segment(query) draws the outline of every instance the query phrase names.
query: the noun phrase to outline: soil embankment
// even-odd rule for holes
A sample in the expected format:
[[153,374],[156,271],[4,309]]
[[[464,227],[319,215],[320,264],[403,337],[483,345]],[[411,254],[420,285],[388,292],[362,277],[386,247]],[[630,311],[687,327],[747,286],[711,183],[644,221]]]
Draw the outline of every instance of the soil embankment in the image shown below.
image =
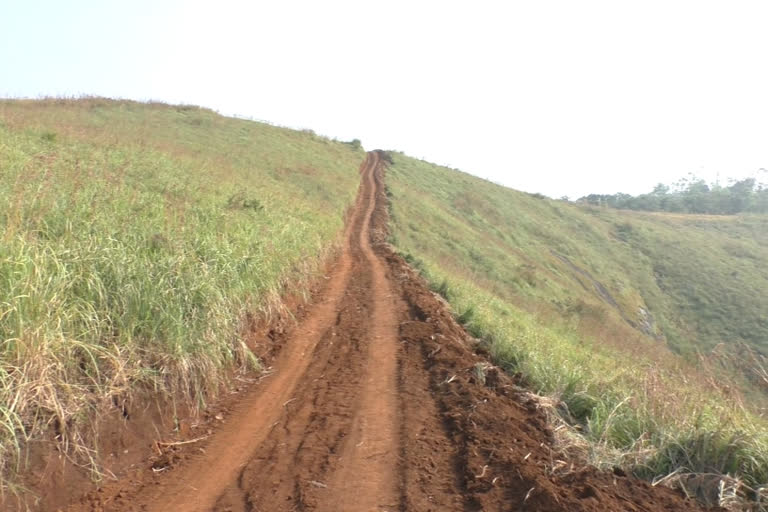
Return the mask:
[[542,412],[518,390],[510,378],[490,366],[442,302],[385,242],[387,217],[382,154],[373,151],[362,166],[359,197],[347,227],[344,249],[320,298],[295,328],[285,334],[271,372],[234,401],[210,436],[203,441],[170,446],[135,471],[82,496],[76,502],[59,506],[68,512],[101,511],[201,512],[312,511],[334,512],[405,511],[603,511],[607,510],[658,511],[698,510],[698,506],[676,492],[627,477],[619,471],[607,474],[584,468],[555,469],[559,458]]

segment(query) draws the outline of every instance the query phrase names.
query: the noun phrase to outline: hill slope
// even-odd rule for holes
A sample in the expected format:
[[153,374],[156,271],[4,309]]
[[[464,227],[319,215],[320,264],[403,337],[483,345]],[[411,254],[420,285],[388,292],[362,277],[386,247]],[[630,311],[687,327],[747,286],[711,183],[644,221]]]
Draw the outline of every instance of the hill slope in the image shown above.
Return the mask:
[[735,474],[754,486],[768,481],[767,432],[764,422],[758,416],[764,403],[761,368],[753,365],[768,348],[768,267],[768,218],[763,216],[721,217],[639,213],[578,206],[508,189],[460,172],[390,153],[393,162],[387,176],[392,222],[392,242],[451,303],[458,317],[472,333],[486,340],[497,362],[539,391],[557,398],[560,416],[572,426],[572,438],[590,440],[587,456],[598,464],[631,466],[637,473],[654,478],[673,472]]
[[[329,512],[385,509],[406,511],[503,510],[522,508],[535,512],[590,512],[598,510],[691,511],[704,509],[678,491],[640,481],[619,471],[597,472],[554,447],[543,401],[516,385],[515,380],[492,367],[469,335],[457,324],[446,305],[386,242],[387,204],[383,186],[382,152],[370,152],[362,166],[360,192],[347,221],[339,254],[309,306],[300,312],[298,322],[282,331],[263,335],[277,351],[269,360],[270,372],[250,381],[217,404],[208,421],[164,433],[172,439],[154,443],[153,452],[99,485],[63,488],[55,482],[59,472],[46,468],[31,479],[41,498],[36,509],[74,512],[111,511],[247,512],[252,510]],[[124,459],[120,452],[109,459]]]
[[125,404],[144,389],[204,404],[233,368],[260,364],[241,334],[249,325],[280,311],[282,295],[301,296],[338,241],[346,213],[358,188],[357,168],[364,154],[360,149],[301,132],[221,116],[202,108],[91,99],[87,100],[0,101],[0,425],[0,471],[12,469],[23,446],[52,432],[89,461],[92,445],[83,431],[104,404]]
[[[695,507],[672,491],[647,485],[620,472],[599,473],[578,463],[628,467],[644,477],[684,472],[737,475],[714,480],[743,498],[766,479],[766,428],[737,387],[720,383],[734,369],[718,359],[703,373],[691,357],[691,330],[655,271],[655,255],[641,252],[660,225],[652,218],[629,221],[513,192],[464,175],[396,155],[389,176],[394,241],[458,312],[457,319],[485,341],[478,348],[416,275],[382,241],[387,230],[379,151],[365,159],[357,202],[359,144],[342,144],[299,132],[223,117],[199,108],[97,100],[0,103],[0,341],[0,446],[5,475],[38,440],[49,439],[55,453],[27,475],[19,504],[75,510],[147,508],[241,510],[274,505],[277,494],[285,511],[301,504],[322,511],[362,504],[360,490],[370,503],[400,503],[403,508],[491,508],[526,502],[533,510],[590,510],[634,503],[643,508],[685,509]],[[265,385],[245,378],[204,425],[185,422],[182,404],[206,404],[237,369],[256,368],[267,345],[271,367]],[[303,322],[283,330],[281,297],[304,295],[335,246],[342,249],[314,306],[299,314]],[[92,421],[105,410],[120,416],[118,430],[139,429],[144,437],[124,445],[119,432],[111,449],[97,454]],[[144,391],[169,398],[170,407],[159,411],[174,431],[136,420]],[[78,464],[110,472],[103,459],[123,461],[123,473],[91,493]],[[684,250],[673,257],[662,278],[684,279]],[[505,376],[483,358],[486,350],[513,376]],[[554,400],[532,397],[519,383],[552,396]],[[738,267],[759,284],[760,267]],[[674,237],[676,217],[667,217],[667,235]],[[734,383],[760,397],[750,380]],[[764,229],[758,217],[747,229]],[[155,453],[143,455],[141,446],[154,446]],[[75,463],[66,467],[57,449]],[[743,338],[758,348],[759,339]]]

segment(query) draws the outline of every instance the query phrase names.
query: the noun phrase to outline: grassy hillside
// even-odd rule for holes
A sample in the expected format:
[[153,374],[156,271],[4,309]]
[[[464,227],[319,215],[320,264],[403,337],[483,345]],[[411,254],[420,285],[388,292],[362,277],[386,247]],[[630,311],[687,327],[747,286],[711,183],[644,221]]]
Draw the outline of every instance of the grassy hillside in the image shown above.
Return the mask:
[[221,116],[198,107],[92,100],[0,101],[0,362],[0,460],[7,471],[15,462],[21,445],[54,426],[71,445],[81,443],[80,428],[102,404],[116,402],[143,388],[205,401],[234,366],[255,366],[259,363],[240,338],[246,314],[267,315],[279,307],[282,292],[301,293],[333,247],[358,187],[357,169],[364,156],[362,150],[314,135]]
[[766,399],[758,387],[764,382],[760,353],[768,352],[768,267],[768,217],[716,217],[639,213],[578,206],[510,190],[472,176],[395,154],[387,179],[392,211],[392,241],[450,303],[465,326],[487,342],[497,362],[541,393],[555,397],[559,416],[570,425],[568,437],[597,465],[624,465],[649,478],[674,472],[732,474],[753,487],[768,482],[768,428],[760,416]]

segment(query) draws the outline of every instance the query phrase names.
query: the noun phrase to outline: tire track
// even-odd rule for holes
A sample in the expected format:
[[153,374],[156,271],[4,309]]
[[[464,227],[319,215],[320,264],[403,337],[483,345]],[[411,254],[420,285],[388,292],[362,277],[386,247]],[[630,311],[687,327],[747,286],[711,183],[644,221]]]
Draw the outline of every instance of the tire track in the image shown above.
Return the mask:
[[[256,452],[245,469],[241,484],[246,495],[246,510],[297,510],[339,511],[398,510],[400,500],[397,473],[398,447],[398,409],[396,385],[397,339],[397,314],[383,264],[373,252],[370,240],[370,223],[375,205],[374,171],[380,163],[377,154],[372,154],[363,169],[363,201],[366,207],[350,248],[352,278],[340,306],[335,329],[320,341],[313,356],[313,363],[304,376],[289,407],[291,411]],[[219,510],[235,510],[228,501]]]
[[345,442],[341,455],[344,463],[333,477],[331,487],[333,491],[322,503],[320,510],[352,511],[399,510],[402,501],[397,474],[399,470],[399,413],[397,377],[398,323],[396,304],[384,264],[374,252],[371,243],[370,225],[376,203],[374,174],[380,165],[379,155],[374,153],[374,165],[368,169],[365,177],[371,196],[366,214],[365,229],[361,230],[359,243],[372,275],[371,285],[372,307],[367,345],[368,354],[362,385],[361,394],[349,438]]
[[[360,241],[365,237],[374,199],[369,180],[363,180],[353,213],[345,233],[345,243],[323,301],[315,305],[310,315],[294,332],[274,364],[275,372],[240,402],[235,410],[205,448],[205,453],[190,460],[161,479],[154,486],[148,485],[142,488],[132,506],[150,512],[207,512],[213,510],[254,510],[249,477],[259,466],[253,456],[280,432],[287,432],[300,441],[298,452],[305,453],[306,439],[285,420],[295,416],[291,406],[298,392],[303,393],[320,379],[307,369],[317,367],[316,355],[332,345],[343,348],[343,344],[331,341],[340,332],[350,332],[351,326],[345,320],[356,301],[349,298],[367,286],[361,271]],[[292,482],[286,478],[277,478],[275,494],[280,489],[301,487],[302,483]],[[361,169],[362,175],[370,175],[377,164],[376,157],[367,157]],[[312,417],[314,409],[303,406],[293,424],[301,424],[301,414]],[[343,366],[350,380],[355,378],[355,366],[348,356],[347,363],[352,366]],[[290,452],[285,446],[274,447],[270,457]],[[352,273],[357,282],[351,286]],[[347,308],[341,306],[347,297]],[[330,361],[337,351],[327,356]],[[337,435],[343,435],[343,427]]]

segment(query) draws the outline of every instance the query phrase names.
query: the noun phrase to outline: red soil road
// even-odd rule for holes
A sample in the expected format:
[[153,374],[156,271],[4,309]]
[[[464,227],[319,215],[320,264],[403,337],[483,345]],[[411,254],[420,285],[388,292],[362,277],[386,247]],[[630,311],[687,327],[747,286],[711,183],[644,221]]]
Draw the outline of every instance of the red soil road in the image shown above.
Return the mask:
[[[293,331],[286,333],[273,364],[274,371],[235,402],[221,424],[206,441],[171,447],[161,456],[146,460],[145,467],[80,497],[75,503],[58,505],[69,512],[99,511],[206,512],[308,511],[331,512],[410,511],[601,511],[605,510],[650,511],[701,510],[675,491],[636,480],[617,470],[608,474],[570,464],[556,472],[556,462],[567,458],[556,450],[544,415],[513,380],[489,364],[478,345],[455,321],[443,301],[429,291],[422,279],[386,244],[387,208],[383,189],[384,153],[372,152],[362,166],[360,194],[345,232],[345,245],[321,298]],[[476,366],[486,367],[485,379],[477,378]]]

